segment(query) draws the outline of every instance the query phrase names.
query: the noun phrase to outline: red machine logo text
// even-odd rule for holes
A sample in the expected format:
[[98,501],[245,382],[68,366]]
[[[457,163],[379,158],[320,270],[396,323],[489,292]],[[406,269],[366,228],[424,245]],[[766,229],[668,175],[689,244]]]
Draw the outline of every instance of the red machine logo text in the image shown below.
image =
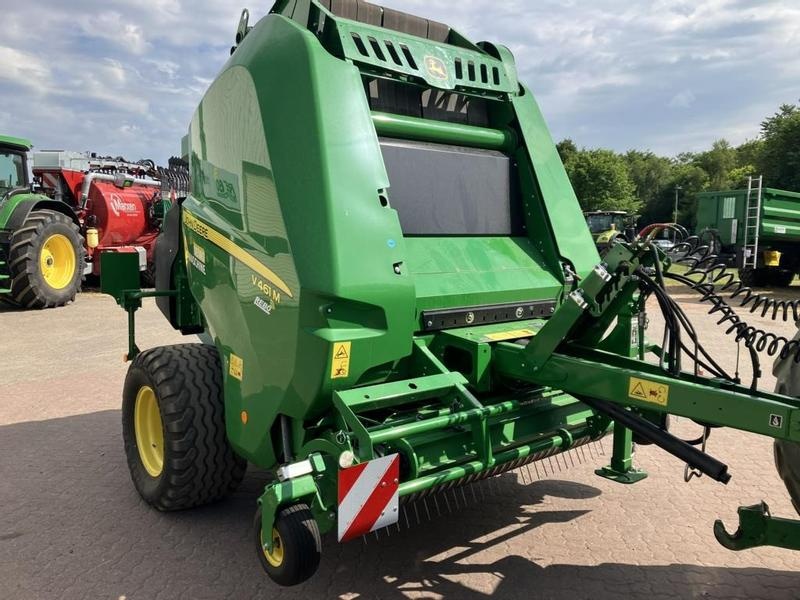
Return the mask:
[[115,216],[119,217],[123,215],[129,216],[138,214],[137,205],[134,203],[125,201],[117,194],[110,194],[110,206]]

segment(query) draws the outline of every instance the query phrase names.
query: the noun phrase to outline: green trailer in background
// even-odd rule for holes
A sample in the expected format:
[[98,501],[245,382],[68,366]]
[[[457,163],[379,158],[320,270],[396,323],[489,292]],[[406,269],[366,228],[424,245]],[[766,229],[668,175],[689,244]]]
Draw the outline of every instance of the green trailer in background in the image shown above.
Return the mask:
[[761,178],[751,178],[747,189],[738,190],[709,192],[698,194],[697,231],[710,238],[716,252],[740,269],[740,278],[748,286],[767,286],[788,287],[800,270],[800,193],[761,187]]

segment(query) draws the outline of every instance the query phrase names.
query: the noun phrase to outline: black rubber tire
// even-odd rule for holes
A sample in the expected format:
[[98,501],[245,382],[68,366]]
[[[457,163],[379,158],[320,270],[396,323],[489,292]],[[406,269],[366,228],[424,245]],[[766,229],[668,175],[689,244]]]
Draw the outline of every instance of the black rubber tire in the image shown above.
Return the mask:
[[307,504],[295,504],[281,509],[276,518],[274,527],[278,532],[283,543],[283,562],[278,566],[274,566],[268,562],[262,547],[261,536],[261,506],[257,510],[254,520],[254,538],[259,562],[270,578],[279,585],[286,587],[294,586],[303,583],[314,575],[318,569],[321,557],[321,538],[318,526]]
[[707,229],[700,233],[701,242],[708,247],[708,254],[712,254],[716,256],[720,256],[722,252],[722,243],[720,238],[718,232],[714,230]]
[[768,272],[766,269],[752,269],[748,268],[739,270],[739,279],[747,288],[753,288],[764,287],[769,283]]
[[155,267],[154,263],[148,263],[148,264],[145,270],[140,272],[140,279],[141,285],[143,289],[154,289],[156,284],[155,283]]
[[[81,286],[85,253],[81,236],[78,227],[67,215],[51,210],[33,210],[28,216],[20,228],[13,232],[10,242],[9,257],[9,267],[11,274],[11,300],[24,309],[41,309],[62,306],[74,300]],[[53,234],[61,234],[68,238],[75,253],[76,261],[75,272],[70,283],[63,288],[57,290],[47,283],[42,275],[39,260],[45,241]]]
[[769,284],[774,287],[785,288],[790,287],[795,278],[795,273],[793,270],[783,269],[771,269],[769,275]]
[[[218,501],[236,489],[245,474],[247,462],[235,454],[227,439],[226,433],[221,364],[216,347],[200,344],[186,344],[154,348],[139,354],[129,367],[124,386],[122,408],[122,421],[124,445],[128,465],[134,485],[143,499],[157,509],[163,511],[182,510]],[[144,467],[137,447],[134,414],[137,394],[143,386],[150,386],[155,394],[162,422],[164,441],[163,469],[157,477],[151,476]]]
[[774,456],[776,468],[788,491],[796,510],[800,515],[800,445],[796,443],[780,440],[776,440],[774,444]]
[[[791,498],[795,508],[800,514],[800,444],[783,440],[774,440],[774,458],[777,471],[784,483]],[[775,364],[773,372],[778,379],[776,387],[776,392],[787,396],[800,397],[800,365],[794,359],[794,355],[784,359],[778,359]],[[795,338],[800,338],[800,334]]]

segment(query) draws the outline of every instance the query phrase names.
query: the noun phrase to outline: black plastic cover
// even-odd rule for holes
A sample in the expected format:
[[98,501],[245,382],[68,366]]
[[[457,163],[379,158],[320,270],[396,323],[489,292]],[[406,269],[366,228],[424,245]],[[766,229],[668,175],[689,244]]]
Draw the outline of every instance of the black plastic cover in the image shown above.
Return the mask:
[[389,196],[391,206],[398,211],[404,235],[450,235],[495,236],[523,235],[520,205],[512,191],[511,159],[500,152],[437,144],[382,138],[380,143],[390,183]]
[[[172,273],[174,264],[180,249],[181,222],[182,210],[179,204],[175,204],[166,214],[163,221],[162,230],[157,238],[154,249],[155,285],[157,291],[168,291],[172,289]],[[156,297],[156,305],[170,322],[174,323],[175,297]]]
[[443,43],[447,41],[451,29],[447,25],[388,8],[384,8],[377,5],[360,0],[321,0],[321,4],[338,16],[344,18],[420,37]]

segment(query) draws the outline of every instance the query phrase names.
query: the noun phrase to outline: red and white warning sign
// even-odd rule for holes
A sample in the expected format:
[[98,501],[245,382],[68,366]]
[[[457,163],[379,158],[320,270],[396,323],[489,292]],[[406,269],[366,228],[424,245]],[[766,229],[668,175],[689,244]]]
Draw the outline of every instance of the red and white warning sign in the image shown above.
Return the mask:
[[42,173],[41,175],[43,187],[48,188],[57,189],[59,184],[59,173]]
[[399,454],[394,454],[339,470],[338,481],[338,538],[340,542],[347,541],[365,534],[396,523],[399,517]]

